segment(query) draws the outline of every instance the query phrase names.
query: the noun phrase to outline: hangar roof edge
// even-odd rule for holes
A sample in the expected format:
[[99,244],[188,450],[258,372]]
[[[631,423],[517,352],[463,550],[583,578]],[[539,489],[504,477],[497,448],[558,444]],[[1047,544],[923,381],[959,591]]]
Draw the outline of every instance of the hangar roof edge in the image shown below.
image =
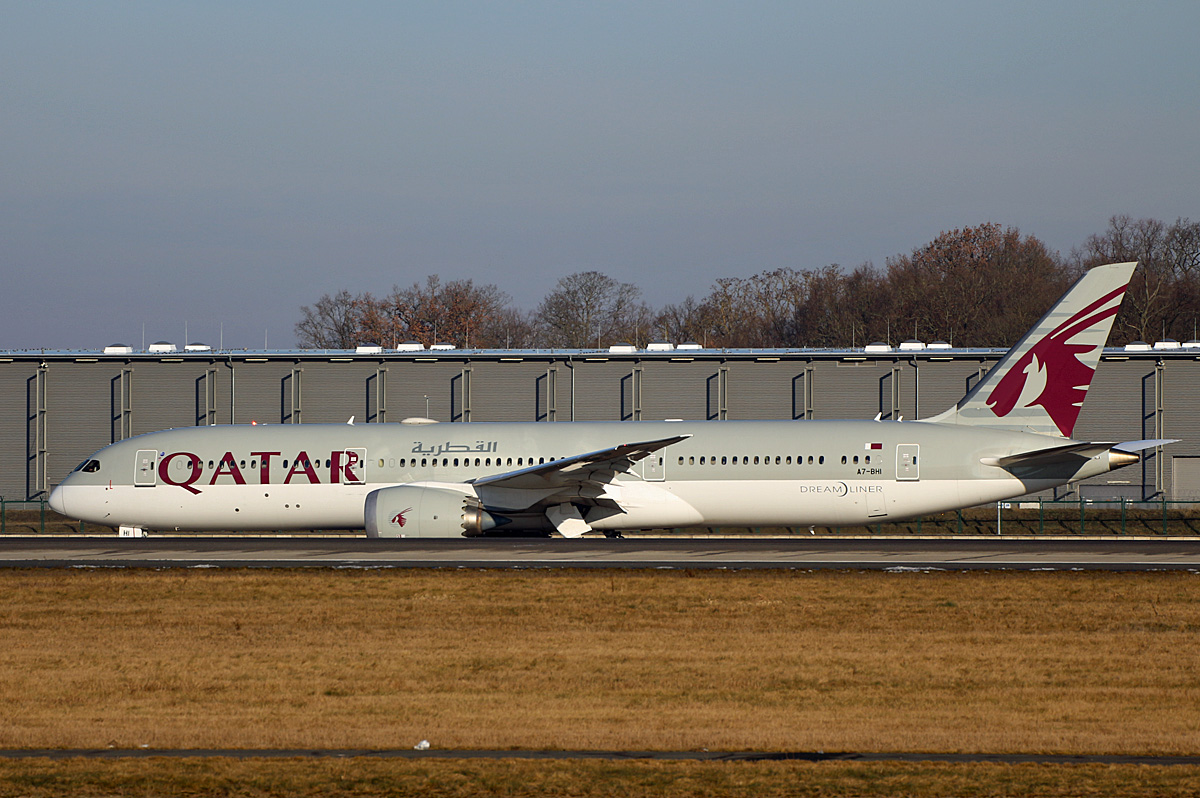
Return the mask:
[[[692,360],[803,360],[807,359],[908,361],[969,360],[1000,357],[1006,348],[877,349],[855,348],[780,348],[771,349],[717,348],[659,351],[652,350],[612,351],[608,349],[452,349],[408,351],[387,349],[370,353],[339,349],[281,349],[263,350],[241,349],[193,351],[130,351],[117,353],[94,350],[26,349],[0,351],[0,363],[31,360],[87,362],[282,361],[382,362],[482,360],[486,361],[553,360],[685,361]],[[1122,347],[1105,347],[1102,357],[1107,360],[1136,359],[1200,359],[1200,348],[1193,347],[1129,349]]]

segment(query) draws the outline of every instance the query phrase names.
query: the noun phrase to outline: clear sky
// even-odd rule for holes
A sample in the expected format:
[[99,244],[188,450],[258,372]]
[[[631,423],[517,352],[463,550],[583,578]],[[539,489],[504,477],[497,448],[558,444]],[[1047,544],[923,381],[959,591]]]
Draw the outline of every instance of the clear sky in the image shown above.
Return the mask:
[[234,347],[290,347],[300,307],[339,289],[382,293],[433,273],[497,284],[528,309],[565,273],[594,269],[639,285],[653,306],[707,293],[714,279],[776,268],[877,263],[926,243],[943,230],[989,221],[1017,227],[1066,253],[1118,214],[1164,219],[1200,218],[1200,2],[1173,2],[698,2],[233,2],[0,0],[0,349],[85,348],[185,338]]

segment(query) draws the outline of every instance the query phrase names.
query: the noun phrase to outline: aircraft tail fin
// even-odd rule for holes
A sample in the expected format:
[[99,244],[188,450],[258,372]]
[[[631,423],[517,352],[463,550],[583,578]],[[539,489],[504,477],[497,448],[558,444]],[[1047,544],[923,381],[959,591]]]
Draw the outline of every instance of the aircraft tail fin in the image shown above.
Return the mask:
[[927,421],[1025,431],[1070,438],[1105,343],[1137,263],[1131,262],[1094,267],[1076,281],[1041,320],[1015,345],[957,405]]

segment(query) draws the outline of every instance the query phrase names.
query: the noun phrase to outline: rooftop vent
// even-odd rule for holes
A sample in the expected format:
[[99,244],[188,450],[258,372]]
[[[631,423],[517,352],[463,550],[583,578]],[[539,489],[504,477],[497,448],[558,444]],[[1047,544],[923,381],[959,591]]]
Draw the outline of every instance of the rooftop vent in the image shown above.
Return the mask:
[[902,351],[918,351],[926,349],[926,344],[920,340],[912,339],[901,342],[899,349]]
[[1166,338],[1155,343],[1153,348],[1156,350],[1165,350],[1178,349],[1182,346],[1176,339]]
[[675,348],[671,342],[664,340],[657,340],[649,343],[647,346],[647,351],[671,351]]
[[948,342],[939,340],[933,342],[928,345],[928,349],[932,349],[943,350],[951,349],[952,347]]
[[452,350],[456,349],[456,345],[452,343],[446,342],[439,342],[431,345],[429,350]]
[[103,353],[112,355],[131,354],[133,351],[132,347],[128,345],[119,343],[117,344],[112,344],[105,347],[104,346]]
[[355,350],[355,354],[381,354],[383,350],[383,346],[372,343],[362,343],[357,346]]
[[185,345],[185,351],[190,352],[205,352],[212,351],[212,346],[198,342],[194,342]]
[[150,345],[148,349],[149,353],[173,353],[178,351],[177,346],[171,342],[163,341],[158,341]]
[[864,351],[868,353],[883,353],[892,351],[892,347],[886,343],[882,342],[874,342],[867,345]]
[[636,352],[636,348],[631,344],[627,342],[620,342],[610,346],[608,350],[611,353],[632,353]]
[[1192,339],[1182,344],[1183,348],[1200,348],[1200,339]]
[[396,351],[424,351],[424,345],[417,341],[408,341],[400,344],[396,347]]
[[697,342],[692,341],[690,341],[679,344],[677,348],[679,350],[700,350],[704,348]]
[[1126,344],[1124,347],[1125,351],[1151,351],[1151,346],[1145,342],[1141,341],[1134,341]]

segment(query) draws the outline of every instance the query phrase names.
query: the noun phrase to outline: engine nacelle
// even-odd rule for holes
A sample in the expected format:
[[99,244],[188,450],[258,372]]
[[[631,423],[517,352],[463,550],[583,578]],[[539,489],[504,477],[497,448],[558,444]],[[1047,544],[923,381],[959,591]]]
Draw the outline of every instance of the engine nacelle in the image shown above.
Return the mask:
[[482,535],[488,530],[505,523],[507,519],[494,517],[482,508],[478,498],[469,487],[427,486],[417,484],[385,488],[368,493],[365,504],[365,528],[368,537],[453,537]]

